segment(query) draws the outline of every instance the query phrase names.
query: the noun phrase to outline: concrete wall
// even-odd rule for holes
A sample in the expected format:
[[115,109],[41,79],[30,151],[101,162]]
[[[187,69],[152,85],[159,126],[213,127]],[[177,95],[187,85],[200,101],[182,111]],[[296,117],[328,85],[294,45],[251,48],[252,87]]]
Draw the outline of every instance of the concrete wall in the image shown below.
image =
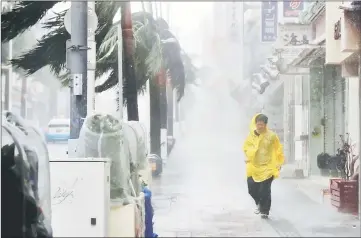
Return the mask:
[[360,143],[359,132],[360,128],[359,121],[359,81],[357,77],[352,77],[354,78],[347,78],[346,84],[347,84],[346,88],[347,92],[346,101],[346,119],[346,132],[349,132],[351,140],[356,144],[354,151],[355,154],[358,154]]
[[341,40],[335,40],[334,37],[334,26],[336,22],[342,18],[343,18],[343,12],[344,11],[339,8],[340,4],[340,2],[336,1],[328,1],[324,4],[326,4],[326,25],[325,23],[326,31],[326,64],[339,64],[345,59],[351,55],[351,53],[345,53],[341,52]]
[[[309,173],[312,175],[320,175],[320,171],[317,166],[317,155],[323,151],[324,136],[323,129],[321,125],[321,120],[323,117],[324,112],[323,105],[322,89],[323,81],[323,68],[311,68],[310,71],[310,113],[309,117],[310,129],[309,146],[310,144],[309,151],[309,159],[310,169]],[[321,129],[320,135],[316,136],[312,136],[312,131],[317,128]],[[321,89],[321,92],[316,90]]]

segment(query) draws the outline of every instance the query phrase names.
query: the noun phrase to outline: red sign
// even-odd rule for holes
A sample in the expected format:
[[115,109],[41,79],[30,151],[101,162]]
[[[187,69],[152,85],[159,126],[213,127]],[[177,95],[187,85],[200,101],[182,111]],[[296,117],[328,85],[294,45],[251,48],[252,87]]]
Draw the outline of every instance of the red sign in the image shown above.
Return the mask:
[[283,16],[286,17],[299,17],[300,12],[303,11],[304,7],[304,3],[303,1],[295,0],[290,0],[288,1],[284,1],[283,4]]
[[167,82],[167,79],[166,74],[164,69],[161,69],[160,72],[159,71],[156,75],[156,80],[158,85],[161,86],[165,86]]

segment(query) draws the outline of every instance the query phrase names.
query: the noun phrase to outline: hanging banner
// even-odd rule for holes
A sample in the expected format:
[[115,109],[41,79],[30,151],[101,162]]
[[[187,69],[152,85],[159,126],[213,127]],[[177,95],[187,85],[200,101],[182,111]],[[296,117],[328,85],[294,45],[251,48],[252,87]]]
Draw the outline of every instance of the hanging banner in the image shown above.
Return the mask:
[[283,2],[283,16],[287,18],[295,18],[299,17],[300,12],[304,10],[304,1],[296,0],[289,0]]
[[262,1],[261,26],[261,42],[274,42],[277,38],[278,13],[278,2],[276,1]]

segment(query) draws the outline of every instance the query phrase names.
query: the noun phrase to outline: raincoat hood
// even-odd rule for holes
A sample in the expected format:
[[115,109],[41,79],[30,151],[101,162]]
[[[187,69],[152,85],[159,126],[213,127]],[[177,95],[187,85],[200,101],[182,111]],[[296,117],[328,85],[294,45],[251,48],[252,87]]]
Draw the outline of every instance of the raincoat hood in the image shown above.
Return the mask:
[[[254,115],[251,121],[249,126],[250,132],[251,133],[253,133],[256,129],[256,117],[261,114],[263,113],[258,113]],[[267,129],[268,129],[267,125],[266,128]]]

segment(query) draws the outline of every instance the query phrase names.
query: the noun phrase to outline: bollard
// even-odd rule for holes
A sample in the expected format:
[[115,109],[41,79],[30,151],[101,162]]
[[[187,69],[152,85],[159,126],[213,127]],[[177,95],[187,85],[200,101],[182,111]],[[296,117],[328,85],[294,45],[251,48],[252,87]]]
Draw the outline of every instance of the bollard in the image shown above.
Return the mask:
[[149,154],[147,158],[149,161],[150,166],[152,170],[152,175],[154,176],[158,176],[162,173],[163,169],[163,163],[161,157],[155,154]]

